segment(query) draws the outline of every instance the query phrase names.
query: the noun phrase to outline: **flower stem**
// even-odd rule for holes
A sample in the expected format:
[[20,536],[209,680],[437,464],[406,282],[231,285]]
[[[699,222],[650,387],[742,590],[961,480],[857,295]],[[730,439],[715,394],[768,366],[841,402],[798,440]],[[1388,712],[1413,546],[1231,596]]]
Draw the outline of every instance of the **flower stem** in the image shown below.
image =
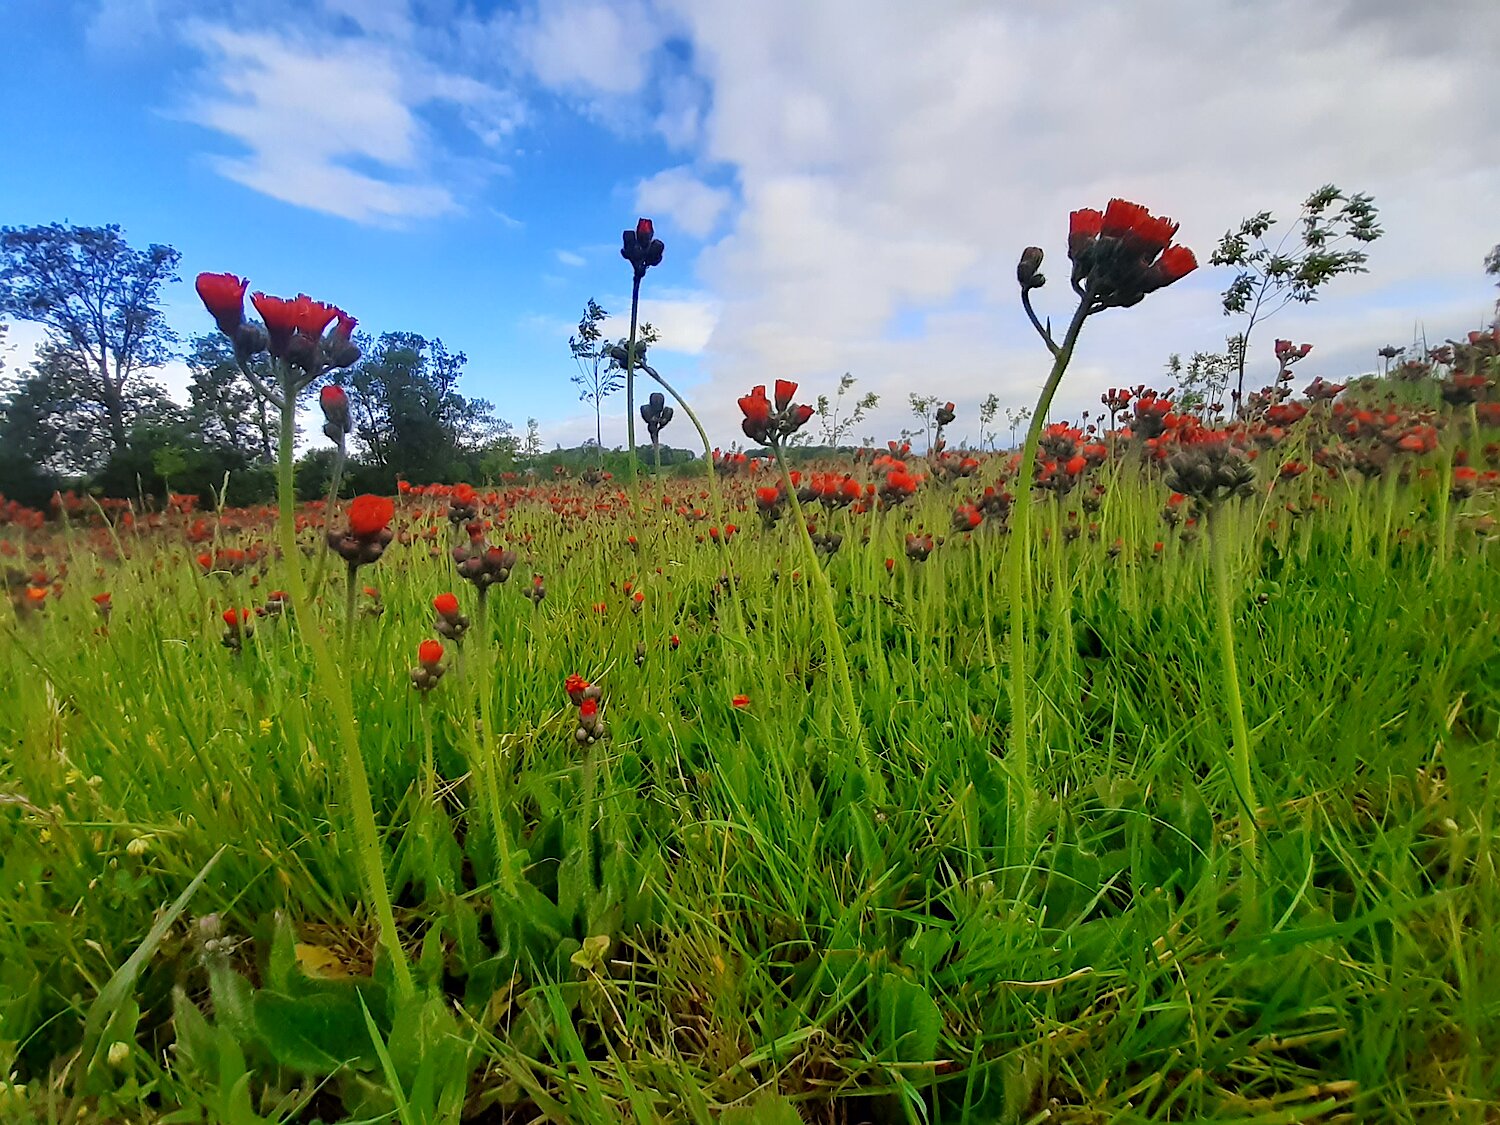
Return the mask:
[[1029,560],[1032,507],[1031,491],[1037,450],[1050,405],[1073,353],[1081,329],[1094,301],[1092,291],[1085,292],[1065,334],[1028,426],[1017,474],[1010,529],[1010,545],[1002,563],[1007,583],[1010,620],[1009,651],[1009,691],[1011,707],[1011,735],[1006,757],[1013,772],[1019,795],[1011,836],[1019,854],[1012,862],[1023,862],[1022,856],[1030,847],[1034,784],[1030,753],[1031,715],[1028,689],[1029,663],[1026,617],[1026,579],[1030,571]]
[[627,346],[626,372],[627,412],[627,432],[629,456],[629,486],[633,512],[638,520],[640,513],[637,474],[635,428],[634,373],[640,287],[643,274],[638,270],[634,275],[632,292],[629,336]]
[[380,941],[391,961],[399,993],[409,997],[415,990],[394,919],[368,781],[347,684],[326,643],[304,584],[295,528],[293,466],[296,396],[290,372],[285,372],[280,412],[278,475],[279,526],[282,551],[300,632],[312,651],[321,688],[334,709],[344,753],[344,773],[355,832],[356,848],[366,892],[374,907],[380,930]]
[[842,633],[833,600],[831,584],[818,558],[796,490],[793,486],[779,444],[773,446],[782,481],[804,548],[810,579],[817,587],[819,595],[819,607],[823,622],[823,637],[833,669],[835,682],[841,697],[843,722],[847,735],[856,747],[861,768],[870,788],[870,797],[878,802],[884,799],[885,790],[884,781],[871,756],[865,740],[859,706],[855,696]]
[[1258,896],[1254,890],[1258,869],[1258,845],[1257,802],[1253,781],[1249,732],[1242,701],[1236,658],[1230,588],[1230,571],[1232,564],[1225,508],[1217,506],[1210,511],[1208,527],[1211,544],[1217,623],[1225,687],[1232,726],[1234,742],[1230,759],[1230,775],[1242,812],[1245,828],[1241,844],[1245,860],[1246,878],[1251,889],[1246,901],[1253,904]]

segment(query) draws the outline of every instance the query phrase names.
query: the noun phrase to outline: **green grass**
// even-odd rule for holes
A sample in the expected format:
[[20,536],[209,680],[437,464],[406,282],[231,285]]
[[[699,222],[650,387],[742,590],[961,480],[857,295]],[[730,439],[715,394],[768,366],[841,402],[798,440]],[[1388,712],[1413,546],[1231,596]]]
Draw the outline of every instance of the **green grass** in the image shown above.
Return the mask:
[[[1067,498],[1037,506],[1029,583],[1033,727],[1029,833],[1013,831],[1021,781],[1007,766],[1005,533],[987,524],[908,563],[904,533],[945,528],[959,492],[933,486],[891,513],[814,515],[845,542],[825,564],[881,792],[850,742],[795,526],[760,530],[745,479],[727,486],[741,529],[726,548],[671,513],[633,529],[614,493],[573,485],[516,498],[493,534],[522,555],[509,584],[491,590],[486,618],[453,573],[442,504],[412,502],[398,519],[414,538],[359,575],[382,595],[343,643],[343,575],[333,566],[300,621],[262,619],[239,655],[220,646],[222,608],[261,604],[283,575],[200,574],[176,517],[110,534],[77,526],[16,545],[65,581],[43,610],[0,616],[0,1077],[3,1120],[645,1122],[1278,1121],[1493,1121],[1500,1112],[1500,777],[1500,550],[1476,518],[1496,507],[1492,493],[1441,508],[1436,475],[1406,484],[1299,478],[1227,512],[1235,638],[1259,802],[1258,870],[1247,870],[1207,537],[1162,523],[1165,488],[1125,469],[1095,516]],[[364,896],[333,695],[349,690],[415,996],[398,989]],[[452,588],[476,624],[426,697],[408,681],[436,594]],[[580,749],[562,680],[574,671],[602,685],[610,739]],[[338,683],[325,682],[298,630],[315,621],[345,658]],[[106,988],[192,879],[203,883],[116,988]],[[271,518],[227,520],[219,546],[274,542]],[[331,949],[352,977],[308,976]],[[702,480],[663,485],[702,508]],[[536,571],[547,583],[539,608],[522,596]],[[107,631],[89,596],[113,593]],[[733,566],[739,618],[719,577]]]

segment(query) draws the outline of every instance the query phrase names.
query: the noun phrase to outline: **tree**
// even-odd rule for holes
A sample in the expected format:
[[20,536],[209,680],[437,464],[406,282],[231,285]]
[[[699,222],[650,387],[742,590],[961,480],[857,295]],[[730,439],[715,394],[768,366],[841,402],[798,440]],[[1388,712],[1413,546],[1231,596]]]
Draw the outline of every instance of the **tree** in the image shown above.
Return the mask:
[[1006,419],[1011,435],[1011,446],[1015,447],[1017,443],[1017,432],[1019,427],[1030,420],[1033,414],[1033,408],[1029,406],[1024,406],[1017,408],[1006,408],[1005,413]]
[[[58,475],[87,475],[102,469],[112,452],[125,448],[127,442],[115,442],[111,413],[96,393],[99,379],[74,350],[49,342],[41,343],[27,373],[10,387],[8,415],[12,429],[10,437],[34,451],[31,455],[38,465]],[[124,389],[118,404],[118,415],[130,427],[139,419],[172,405],[162,389],[148,380],[135,380]]]
[[128,245],[118,226],[86,227],[56,225],[0,228],[0,314],[43,325],[48,333],[52,350],[68,364],[76,392],[102,413],[104,428],[113,449],[124,448],[131,423],[129,394],[135,374],[161,365],[170,357],[175,336],[167,326],[159,305],[161,286],[175,279],[180,254],[170,246],[153,244],[141,251]]
[[867,392],[853,401],[852,408],[847,415],[842,413],[846,393],[851,392],[857,381],[850,373],[846,372],[840,379],[835,398],[831,401],[825,393],[817,396],[815,411],[820,420],[822,444],[836,448],[841,444],[845,436],[863,421],[867,413],[878,407],[879,395],[874,392]]
[[1332,184],[1317,189],[1304,202],[1298,219],[1271,245],[1276,220],[1270,211],[1263,211],[1242,221],[1238,228],[1225,234],[1210,259],[1212,264],[1233,267],[1237,274],[1222,296],[1224,315],[1246,315],[1237,350],[1236,388],[1233,393],[1236,415],[1243,406],[1245,366],[1249,337],[1256,324],[1293,302],[1308,303],[1315,301],[1321,288],[1338,275],[1366,272],[1367,252],[1349,243],[1368,244],[1382,235],[1372,197],[1359,193],[1348,195]]
[[978,414],[980,425],[980,449],[987,447],[993,450],[995,439],[997,435],[993,425],[999,412],[1000,406],[998,395],[991,392],[979,405]]
[[1176,405],[1180,412],[1191,413],[1203,418],[1222,410],[1225,392],[1231,377],[1239,370],[1242,335],[1234,335],[1226,338],[1226,351],[1222,353],[1194,352],[1185,363],[1177,353],[1171,354],[1166,365],[1167,374],[1177,390]]
[[[1496,244],[1485,258],[1485,269],[1488,276],[1500,277],[1500,244]],[[1500,327],[1500,299],[1496,301],[1496,324]],[[1500,281],[1497,281],[1497,286],[1500,286]]]
[[925,433],[927,439],[928,455],[932,454],[934,418],[934,411],[939,402],[937,395],[919,395],[913,392],[908,395],[909,404],[912,414],[921,422],[921,428],[913,431],[903,431],[903,436],[914,436]]
[[[267,402],[258,395],[240,368],[229,340],[221,333],[194,337],[188,363],[191,375],[189,421],[204,443],[240,452],[248,459],[273,460],[276,437],[276,422],[267,412]],[[264,357],[250,359],[251,363],[268,363]],[[269,381],[269,372],[265,372],[262,381]]]
[[467,358],[462,352],[449,352],[440,339],[429,341],[416,333],[388,332],[373,341],[361,339],[362,359],[348,370],[332,373],[353,391],[354,437],[363,456],[364,470],[357,477],[368,487],[394,487],[397,478],[419,483],[460,479],[476,475],[477,459],[510,430],[509,424],[496,417],[489,401],[464,397],[457,389]]
[[591,297],[579,322],[577,333],[569,337],[568,346],[579,372],[570,379],[579,389],[580,401],[591,403],[596,415],[596,443],[602,450],[602,403],[605,398],[619,390],[624,384],[624,371],[612,361],[610,354],[611,343],[604,340],[601,326],[609,314]]

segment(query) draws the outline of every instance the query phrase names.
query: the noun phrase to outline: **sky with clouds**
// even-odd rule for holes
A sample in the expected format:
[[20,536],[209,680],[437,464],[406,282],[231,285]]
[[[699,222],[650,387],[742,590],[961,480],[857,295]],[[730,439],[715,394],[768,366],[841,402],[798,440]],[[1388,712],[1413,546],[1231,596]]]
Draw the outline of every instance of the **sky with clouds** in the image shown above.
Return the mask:
[[[1061,280],[1068,210],[1124,195],[1174,217],[1201,260],[1242,217],[1265,208],[1289,216],[1311,189],[1328,182],[1374,195],[1387,235],[1372,246],[1368,274],[1336,280],[1317,304],[1287,308],[1263,330],[1316,345],[1299,374],[1337,377],[1373,368],[1381,345],[1448,337],[1489,320],[1496,293],[1481,264],[1500,235],[1500,110],[1492,70],[1500,51],[1500,6],[1488,1],[1139,0],[1124,3],[864,0],[641,0],[496,3],[458,0],[0,0],[8,47],[0,88],[10,125],[0,175],[0,225],[121,223],[132,242],[167,242],[183,252],[183,282],[168,290],[170,320],[184,336],[210,327],[189,284],[199,270],[240,272],[269,293],[307,292],[349,309],[366,329],[419,331],[469,355],[467,387],[517,425],[535,416],[549,445],[591,437],[594,421],[568,381],[567,337],[588,298],[627,315],[630,269],[618,256],[619,231],[649,214],[668,250],[644,286],[643,312],[663,333],[655,364],[691,396],[716,440],[737,437],[735,398],[754,382],[796,377],[811,396],[848,371],[885,401],[865,431],[882,439],[911,424],[907,393],[933,394],[959,404],[957,435],[973,434],[976,403],[993,391],[1007,407],[1033,401],[1049,360],[1015,300],[1014,261],[1023,246],[1042,246]],[[1219,349],[1234,326],[1218,309],[1228,271],[1206,268],[1136,307],[1091,319],[1058,404],[1063,413],[1091,408],[1108,384],[1159,381],[1168,353]],[[1065,286],[1047,286],[1037,302],[1060,321],[1071,313]],[[12,326],[13,366],[35,337]],[[605,418],[623,442],[623,398]],[[163,373],[169,387],[185,382],[180,365]]]

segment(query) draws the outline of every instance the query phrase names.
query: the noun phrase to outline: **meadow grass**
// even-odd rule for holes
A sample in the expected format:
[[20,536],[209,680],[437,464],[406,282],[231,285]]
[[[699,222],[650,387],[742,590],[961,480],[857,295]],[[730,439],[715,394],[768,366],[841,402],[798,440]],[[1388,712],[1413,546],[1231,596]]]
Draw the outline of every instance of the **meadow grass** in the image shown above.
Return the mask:
[[[224,608],[261,605],[285,580],[281,562],[205,574],[199,550],[271,542],[273,513],[226,515],[208,545],[188,542],[189,515],[9,537],[28,566],[67,574],[39,611],[18,606],[0,622],[0,1077],[3,1120],[508,1122],[1493,1121],[1500,1112],[1500,776],[1500,574],[1489,493],[1450,504],[1442,471],[1268,482],[1214,514],[1258,799],[1253,830],[1234,781],[1234,729],[1207,529],[1163,523],[1164,486],[1122,457],[1098,470],[1109,491],[1096,514],[1070,496],[1036,502],[1026,583],[1032,741],[1025,774],[1009,767],[1007,534],[989,522],[909,562],[905,534],[946,529],[959,492],[934,483],[892,511],[807,513],[844,542],[824,563],[860,714],[835,682],[817,585],[793,521],[758,527],[748,478],[720,482],[742,528],[724,545],[673,509],[706,505],[705,479],[640,480],[644,519],[610,486],[510,487],[484,507],[520,564],[481,604],[454,573],[445,502],[407,497],[387,556],[363,570],[353,636],[343,637],[344,573],[328,566],[310,605],[258,621],[237,652],[222,645]],[[376,947],[335,699],[349,692],[412,992]],[[474,621],[431,692],[414,691],[408,672],[447,589]],[[582,747],[564,681],[572,673],[600,685],[609,737]],[[304,632],[315,625],[343,658],[335,682],[320,673]],[[111,593],[107,624],[90,598]]]

